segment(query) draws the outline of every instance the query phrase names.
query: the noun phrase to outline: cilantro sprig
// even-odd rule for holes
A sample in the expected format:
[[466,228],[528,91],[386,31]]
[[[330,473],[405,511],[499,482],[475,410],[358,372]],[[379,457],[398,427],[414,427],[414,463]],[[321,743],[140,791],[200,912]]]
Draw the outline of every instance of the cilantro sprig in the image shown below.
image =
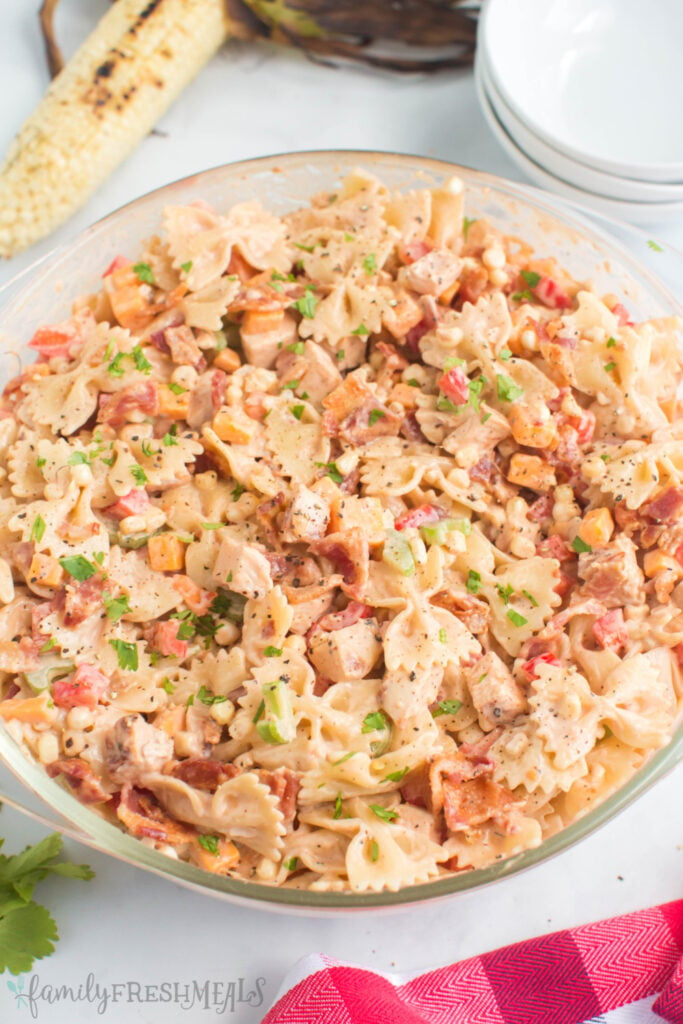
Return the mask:
[[56,923],[47,909],[33,900],[34,887],[51,874],[87,881],[95,876],[87,865],[78,865],[57,859],[62,849],[62,837],[56,833],[48,836],[33,846],[27,846],[21,853],[14,855],[0,854],[0,972],[7,970],[16,975],[30,971],[36,959],[40,959],[54,952],[54,943],[59,939]]

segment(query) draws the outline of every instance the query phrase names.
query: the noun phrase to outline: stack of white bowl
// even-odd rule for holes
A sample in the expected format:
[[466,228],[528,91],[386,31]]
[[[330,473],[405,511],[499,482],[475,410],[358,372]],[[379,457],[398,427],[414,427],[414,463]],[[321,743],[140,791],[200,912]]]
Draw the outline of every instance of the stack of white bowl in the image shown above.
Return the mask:
[[683,0],[510,0],[485,0],[479,30],[475,74],[479,98],[486,118],[498,140],[529,178],[544,188],[634,223],[656,223],[683,216]]

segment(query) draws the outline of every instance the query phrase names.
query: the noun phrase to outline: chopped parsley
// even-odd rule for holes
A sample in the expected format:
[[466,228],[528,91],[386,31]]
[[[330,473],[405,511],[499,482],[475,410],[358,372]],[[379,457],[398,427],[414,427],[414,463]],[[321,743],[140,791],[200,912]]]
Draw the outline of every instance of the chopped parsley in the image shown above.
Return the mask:
[[321,462],[315,462],[314,464],[316,467],[325,469],[325,473],[331,480],[337,484],[341,484],[344,478],[337,466],[336,462],[323,463]]
[[123,670],[133,671],[137,671],[139,666],[138,649],[136,643],[126,641],[119,639],[110,639],[109,643],[116,653],[119,667]]
[[299,386],[300,380],[296,379],[282,385],[282,390],[295,390]]
[[43,644],[39,651],[40,655],[46,653],[53,649],[56,645],[56,641],[55,638],[51,638]]
[[439,631],[439,641],[444,644],[447,643],[447,631],[443,626]]
[[148,458],[152,457],[154,453],[149,440],[146,439],[141,442],[141,450],[144,456]]
[[365,325],[361,323],[360,325],[351,332],[352,335],[359,336],[365,336],[371,333],[369,329]]
[[289,858],[283,862],[283,866],[287,871],[291,872],[296,870],[298,865],[298,857],[294,856]]
[[300,421],[305,410],[305,406],[301,404],[290,407],[291,413],[296,419]]
[[131,474],[138,485],[143,486],[148,480],[147,476],[143,468],[136,464],[130,466],[130,470]]
[[535,272],[526,270],[522,270],[521,275],[525,282],[526,282],[530,289],[537,287],[541,279],[541,275]]
[[318,301],[310,287],[306,289],[304,296],[291,303],[304,318],[313,319]]
[[616,367],[616,363],[613,361],[611,361],[604,365],[604,370],[609,373],[613,371]]
[[39,543],[42,541],[46,527],[45,521],[41,515],[37,514],[34,519],[29,540]]
[[169,390],[176,395],[180,395],[186,393],[187,389],[178,384],[174,382],[170,382],[168,385]]
[[368,714],[363,720],[362,733],[365,734],[376,731],[387,729],[389,724],[387,717],[382,711],[377,711]]
[[217,836],[208,834],[200,834],[197,838],[200,845],[208,852],[216,856],[219,854],[219,839]]
[[420,384],[418,380],[414,378],[411,378],[406,382],[409,386],[414,387],[420,387]]
[[468,576],[466,582],[466,589],[475,596],[478,592],[481,585],[481,574],[473,570],[469,570]]
[[77,555],[59,558],[59,563],[66,572],[73,578],[80,582],[84,581],[96,574],[97,570],[96,566],[82,555]]
[[399,816],[395,810],[392,810],[376,804],[369,804],[370,808],[379,819],[385,822],[392,822],[397,820]]
[[173,424],[169,432],[164,435],[162,439],[162,445],[166,447],[177,446],[178,442],[176,437],[177,429],[176,424]]
[[510,377],[501,374],[497,376],[497,392],[499,400],[507,402],[514,402],[524,393],[523,388],[519,387]]
[[226,696],[211,694],[203,684],[196,695],[198,700],[205,705],[209,706],[220,703],[228,701]]
[[264,657],[279,657],[283,655],[283,650],[274,646],[270,645],[264,649]]
[[369,418],[369,426],[373,426],[378,420],[386,416],[386,412],[380,409],[375,408],[370,411]]
[[462,706],[462,701],[455,699],[457,700],[447,700],[439,701],[432,712],[432,717],[436,718],[445,715],[454,715],[458,713]]
[[237,502],[243,493],[245,489],[243,485],[238,482],[231,493],[232,501]]
[[487,384],[486,378],[480,375],[479,377],[468,382],[469,398],[470,405],[476,412],[480,411],[479,397]]
[[152,366],[145,356],[140,345],[138,343],[132,350],[131,355],[134,361],[135,367],[145,375],[149,375],[152,369]]
[[140,263],[134,264],[132,268],[139,281],[152,285],[155,283],[154,276],[151,266],[147,263],[141,261]]
[[107,372],[112,376],[118,378],[123,377],[124,369],[121,364],[127,353],[119,352],[109,364],[107,367]]
[[502,348],[499,353],[499,358],[503,361],[508,361],[512,358],[512,354],[511,350],[507,348]]
[[76,466],[77,465],[89,465],[89,459],[86,453],[79,451],[74,451],[69,457],[67,461],[68,465]]
[[193,262],[192,260],[182,263],[180,268],[185,274],[189,274],[193,266]]
[[314,251],[315,245],[307,246],[301,243],[295,242],[294,245],[298,249],[308,253],[312,253]]
[[574,537],[571,543],[571,546],[574,551],[578,553],[588,553],[592,552],[592,547],[588,544],[578,535]]
[[305,350],[305,343],[302,341],[296,341],[287,346],[286,345],[286,350],[294,353],[299,355],[303,355]]
[[613,337],[611,335],[606,344],[606,348],[611,348],[616,347],[617,343],[616,339]]
[[514,593],[514,589],[509,583],[504,587],[500,584],[496,584],[496,589],[501,599],[506,607],[509,603],[509,599]]
[[103,602],[107,617],[111,621],[115,623],[119,621],[124,614],[131,611],[128,596],[112,597],[107,591],[103,591]]
[[363,269],[365,270],[366,274],[371,275],[377,271],[377,262],[376,257],[374,253],[370,253],[363,259]]
[[170,695],[174,694],[177,687],[171,681],[168,677],[165,677],[162,682],[161,685],[165,692]]
[[46,458],[41,457],[37,457],[35,461],[35,464],[37,468],[41,468],[45,465],[47,461]]
[[507,617],[512,624],[516,627],[521,627],[527,624],[528,620],[514,609],[509,609],[507,613]]

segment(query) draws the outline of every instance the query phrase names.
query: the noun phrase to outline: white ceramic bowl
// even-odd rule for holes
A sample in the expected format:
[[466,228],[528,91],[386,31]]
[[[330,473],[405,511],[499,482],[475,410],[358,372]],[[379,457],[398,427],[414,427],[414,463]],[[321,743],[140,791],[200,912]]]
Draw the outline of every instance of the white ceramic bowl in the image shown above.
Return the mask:
[[587,206],[607,216],[640,225],[649,226],[665,223],[673,216],[681,216],[683,212],[683,202],[647,203],[612,199],[577,187],[564,179],[553,175],[530,158],[518,145],[500,121],[486,91],[482,76],[480,62],[475,63],[475,84],[482,111],[494,135],[513,160],[531,180],[545,189],[581,205]]
[[579,162],[549,145],[526,124],[519,119],[498,90],[489,70],[485,49],[478,56],[480,75],[489,100],[499,120],[513,140],[524,153],[536,163],[550,173],[583,190],[593,192],[608,198],[630,202],[655,203],[683,201],[683,182],[678,184],[648,182],[606,173]]
[[487,0],[481,20],[478,43],[486,52],[491,73],[497,87],[514,113],[547,143],[576,160],[612,174],[655,182],[683,182],[683,119],[680,115],[680,102],[683,95],[683,3],[679,0],[660,0],[647,4],[637,0],[510,0]]

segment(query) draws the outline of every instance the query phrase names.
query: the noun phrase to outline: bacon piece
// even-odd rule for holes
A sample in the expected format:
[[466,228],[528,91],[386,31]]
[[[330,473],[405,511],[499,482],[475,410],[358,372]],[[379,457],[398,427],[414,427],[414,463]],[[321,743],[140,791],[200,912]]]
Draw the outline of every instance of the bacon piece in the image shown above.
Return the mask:
[[447,610],[462,622],[465,627],[473,634],[485,633],[488,628],[490,617],[490,608],[488,603],[468,594],[461,594],[445,589],[438,592],[432,596],[431,603]]
[[412,264],[432,250],[433,245],[425,240],[415,239],[399,246],[398,251],[399,259],[405,264]]
[[64,613],[64,624],[69,627],[76,627],[92,615],[101,609],[104,581],[101,576],[95,576],[80,583],[74,587],[70,584],[65,588]]
[[177,635],[181,624],[177,619],[168,619],[154,624],[151,635],[151,645],[164,656],[175,656],[182,660],[187,655],[188,641],[179,639]]
[[400,430],[400,434],[408,440],[412,442],[421,443],[427,443],[428,440],[423,432],[421,427],[418,422],[414,411],[410,411],[401,422]]
[[572,561],[578,556],[566,543],[562,538],[554,534],[549,536],[538,544],[536,548],[536,553],[542,557],[555,558],[561,563]]
[[74,674],[57,680],[52,685],[52,698],[56,706],[63,708],[70,708],[84,706],[93,709],[97,707],[99,701],[109,692],[110,680],[98,669],[91,665],[80,664]]
[[681,511],[683,507],[683,488],[673,486],[665,489],[651,501],[644,505],[640,511],[657,522],[675,523],[679,520]]
[[338,425],[335,433],[329,436],[337,437],[350,444],[361,445],[380,437],[398,435],[402,421],[401,417],[387,408],[382,402],[373,398],[357,409]]
[[118,818],[132,835],[174,845],[179,845],[190,841],[197,835],[196,830],[171,818],[164,812],[153,794],[145,789],[139,789],[127,783],[122,786],[116,811]]
[[346,608],[338,612],[329,613],[321,617],[315,624],[315,628],[325,631],[333,631],[352,625],[361,619],[370,617],[373,613],[372,606],[355,601],[350,601]]
[[546,664],[558,667],[562,665],[560,661],[553,653],[546,652],[535,656],[524,662],[521,667],[524,672],[528,675],[530,679],[534,679],[538,678],[537,669],[540,664]]
[[376,343],[376,351],[380,352],[384,358],[385,364],[385,369],[392,373],[406,369],[409,364],[405,357],[399,353],[397,349],[393,345],[381,340]]
[[64,776],[79,801],[85,804],[103,803],[110,800],[110,795],[103,788],[91,765],[81,758],[64,758],[53,761],[46,766],[47,773],[52,779],[60,775]]
[[536,298],[546,306],[550,308],[559,309],[563,309],[571,306],[571,299],[567,293],[559,284],[547,275],[542,275],[540,281],[532,290]]
[[469,381],[466,375],[460,367],[453,367],[445,373],[438,381],[438,387],[445,396],[456,405],[465,405],[469,400]]
[[368,542],[361,528],[355,526],[351,529],[337,532],[315,541],[309,547],[313,553],[329,560],[342,576],[341,588],[352,599],[362,601],[369,577],[369,549]]
[[561,570],[559,570],[559,579],[557,584],[552,589],[561,597],[565,597],[572,589],[576,585],[576,581],[573,577]]
[[432,794],[430,784],[428,764],[424,764],[409,772],[402,781],[400,789],[402,800],[414,806],[432,810]]
[[445,517],[446,513],[442,510],[430,504],[423,504],[400,515],[395,521],[394,525],[396,530],[402,530],[411,527],[418,527],[436,522]]
[[109,395],[101,394],[98,421],[119,427],[130,421],[129,417],[131,413],[140,413],[151,416],[158,413],[158,394],[156,384],[153,380],[134,384],[115,394]]
[[296,814],[296,802],[298,793],[301,787],[298,774],[286,768],[279,768],[274,771],[260,770],[258,773],[260,781],[266,784],[274,795],[279,801],[285,824],[289,825],[293,822]]
[[223,783],[240,774],[241,769],[234,764],[226,764],[206,758],[189,758],[172,765],[169,771],[164,772],[169,774],[196,789],[213,793]]
[[129,516],[142,514],[149,508],[150,504],[149,496],[144,488],[134,488],[127,494],[119,498],[116,502],[102,510],[104,514],[117,520],[120,520]]
[[596,599],[601,602],[608,608],[615,608],[642,602],[644,577],[636,559],[636,548],[633,542],[623,535],[619,535],[607,546],[580,554],[578,570],[580,576],[584,581],[582,589],[585,595]]
[[110,777],[118,784],[136,782],[142,776],[150,772],[161,771],[173,756],[173,739],[169,732],[145,720],[141,714],[131,713],[119,718],[104,736],[104,742],[102,750],[107,771]]
[[465,274],[461,280],[461,286],[457,297],[458,301],[458,305],[468,302],[475,304],[485,290],[488,283],[488,272],[484,266],[478,266]]
[[579,615],[590,615],[601,616],[605,614],[606,608],[602,602],[592,597],[588,597],[577,601],[555,615],[549,620],[539,636],[543,636],[550,635],[557,630],[562,629],[572,619]]
[[172,362],[178,365],[189,365],[197,369],[203,369],[206,364],[201,350],[197,344],[193,330],[186,325],[182,325],[169,327],[164,330],[164,341],[168,347]]
[[628,635],[621,607],[611,610],[602,616],[593,623],[593,632],[597,641],[603,649],[613,649],[617,651],[628,643]]
[[530,521],[539,523],[546,519],[551,518],[555,500],[553,495],[542,495],[533,502],[529,507],[527,511],[526,516]]
[[213,369],[202,374],[190,392],[186,419],[189,426],[197,431],[205,423],[212,419],[216,412],[223,404],[227,382],[227,374],[219,369]]
[[508,789],[494,782],[490,777],[494,764],[486,754],[468,757],[460,750],[452,756],[435,759],[430,769],[430,784],[432,792],[432,804],[436,813],[443,807],[447,827],[452,833],[476,827],[490,821],[504,828],[516,798]]

